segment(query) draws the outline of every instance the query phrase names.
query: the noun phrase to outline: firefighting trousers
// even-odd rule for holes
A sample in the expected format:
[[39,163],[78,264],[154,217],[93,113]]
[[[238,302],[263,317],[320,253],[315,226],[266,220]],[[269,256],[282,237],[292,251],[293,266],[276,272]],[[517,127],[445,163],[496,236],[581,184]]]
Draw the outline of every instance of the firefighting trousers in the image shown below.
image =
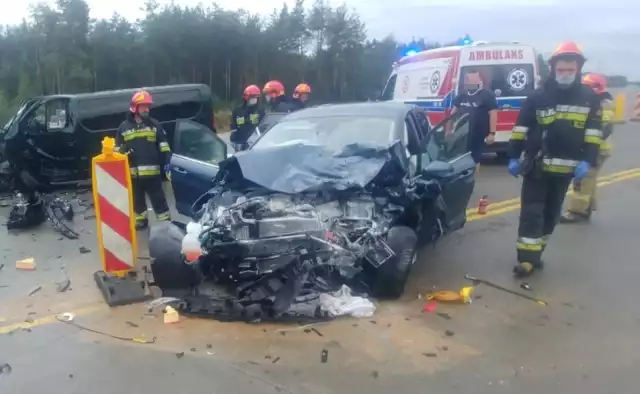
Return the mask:
[[133,179],[133,186],[134,208],[137,223],[138,222],[147,220],[147,211],[146,196],[148,195],[155,213],[157,220],[170,220],[170,212],[163,188],[163,182],[160,176],[140,176]]
[[607,151],[601,152],[598,158],[597,167],[591,169],[586,177],[580,181],[573,181],[573,194],[568,197],[568,202],[567,211],[574,214],[581,215],[588,215],[593,210],[597,209],[596,193],[597,189],[597,178],[604,162],[609,158],[609,154]]
[[541,255],[559,219],[564,199],[572,178],[568,176],[560,176],[556,174],[541,173],[540,175],[524,176],[521,193],[521,206],[517,245],[517,258],[520,263],[527,262],[537,266],[541,263]]

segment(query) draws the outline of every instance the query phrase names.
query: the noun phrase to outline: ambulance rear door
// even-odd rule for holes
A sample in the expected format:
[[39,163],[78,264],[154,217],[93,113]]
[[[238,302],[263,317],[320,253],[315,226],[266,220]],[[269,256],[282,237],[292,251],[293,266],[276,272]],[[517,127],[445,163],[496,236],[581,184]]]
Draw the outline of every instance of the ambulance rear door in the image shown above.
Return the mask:
[[525,98],[535,90],[538,79],[539,80],[536,55],[533,47],[517,44],[507,44],[503,45],[481,45],[464,49],[461,55],[460,68],[459,89],[463,89],[464,77],[468,71],[473,70],[478,71],[483,79],[484,87],[491,90],[495,93],[499,109],[496,139],[497,144],[494,148],[504,148],[509,139],[518,116],[521,105]]

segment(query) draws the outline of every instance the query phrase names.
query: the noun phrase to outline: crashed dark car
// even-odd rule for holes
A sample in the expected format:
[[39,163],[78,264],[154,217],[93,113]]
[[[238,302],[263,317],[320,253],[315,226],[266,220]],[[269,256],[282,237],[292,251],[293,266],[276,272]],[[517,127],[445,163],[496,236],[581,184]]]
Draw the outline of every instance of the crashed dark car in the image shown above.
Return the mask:
[[468,126],[467,115],[456,115],[434,128],[429,127],[423,110],[412,105],[397,103],[363,103],[322,106],[289,114],[262,135],[250,149],[227,158],[221,146],[213,146],[206,162],[174,154],[172,161],[172,180],[178,211],[192,217],[201,226],[198,235],[202,253],[195,262],[187,262],[180,251],[185,228],[176,224],[160,224],[151,229],[149,245],[154,279],[165,295],[179,297],[184,312],[253,320],[293,315],[318,315],[317,295],[333,291],[344,284],[376,297],[399,297],[403,292],[411,267],[416,262],[420,247],[462,227],[466,220],[466,207],[474,186],[475,164],[466,149]]

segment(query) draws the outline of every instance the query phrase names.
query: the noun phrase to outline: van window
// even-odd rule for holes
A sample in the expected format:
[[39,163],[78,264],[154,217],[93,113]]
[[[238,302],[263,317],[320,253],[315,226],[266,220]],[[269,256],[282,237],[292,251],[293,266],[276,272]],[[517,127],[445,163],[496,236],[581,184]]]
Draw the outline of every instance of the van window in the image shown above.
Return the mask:
[[503,65],[471,66],[462,67],[460,75],[459,87],[459,91],[464,91],[464,77],[468,71],[474,70],[479,72],[484,83],[484,87],[495,92],[498,98],[527,96],[535,90],[535,77],[533,65],[529,64],[507,64]]
[[386,101],[391,100],[394,98],[394,94],[397,77],[397,74],[395,74],[390,77],[384,89],[380,99],[382,101]]
[[53,99],[37,106],[23,121],[27,128],[27,132],[32,135],[51,133],[73,133],[73,128],[67,127],[69,125],[68,106],[68,99]]
[[[131,92],[84,98],[78,99],[78,110],[84,127],[90,131],[95,132],[117,129],[129,111]],[[159,92],[151,92],[154,102],[151,108],[151,115],[161,123],[183,119],[194,119],[204,110],[200,90],[190,90]]]
[[202,96],[198,90],[191,90],[189,91],[183,91],[159,93],[152,93],[154,100],[154,104],[151,108],[151,115],[161,123],[171,121],[178,119],[194,119],[204,110],[213,111],[213,108],[203,108]]

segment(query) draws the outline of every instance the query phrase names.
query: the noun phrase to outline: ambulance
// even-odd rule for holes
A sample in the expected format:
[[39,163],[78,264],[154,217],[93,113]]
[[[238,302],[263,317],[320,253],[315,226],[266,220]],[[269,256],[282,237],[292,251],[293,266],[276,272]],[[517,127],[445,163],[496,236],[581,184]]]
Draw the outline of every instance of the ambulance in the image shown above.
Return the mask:
[[426,109],[428,120],[433,127],[451,114],[453,98],[463,89],[463,78],[469,70],[478,71],[483,79],[484,88],[492,90],[496,96],[498,104],[498,119],[495,143],[487,147],[488,151],[504,155],[523,100],[534,91],[540,82],[537,55],[533,47],[516,42],[498,43],[479,41],[467,45],[446,47],[429,50],[405,56],[393,65],[393,70],[380,99],[416,104]]

